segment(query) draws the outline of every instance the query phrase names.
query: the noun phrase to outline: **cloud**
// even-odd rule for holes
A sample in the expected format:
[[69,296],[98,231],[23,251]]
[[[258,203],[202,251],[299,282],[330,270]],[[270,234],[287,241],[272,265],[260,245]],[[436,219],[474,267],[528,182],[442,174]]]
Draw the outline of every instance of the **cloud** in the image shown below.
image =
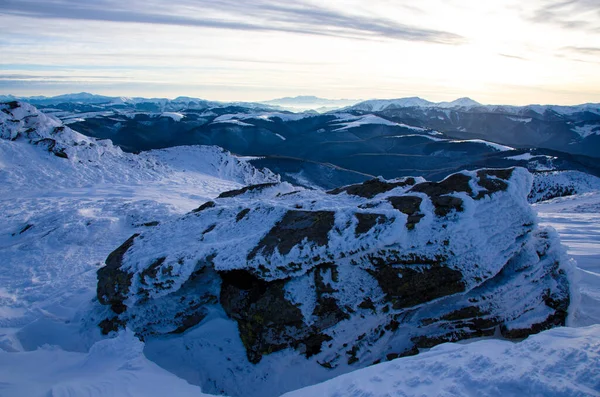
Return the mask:
[[539,23],[553,24],[566,29],[578,30],[582,30],[596,33],[600,33],[600,6],[597,0],[545,0],[540,6],[535,9],[533,13],[529,18],[531,21]]
[[167,4],[156,0],[138,1],[97,0],[93,2],[74,0],[3,0],[1,4],[2,14],[7,15],[44,19],[61,19],[140,23],[264,32],[282,32],[364,39],[391,39],[449,44],[460,44],[466,41],[463,37],[453,33],[407,25],[390,19],[363,15],[357,15],[318,6],[303,1],[289,2],[277,0],[206,0],[202,1],[184,0],[173,0]]
[[596,55],[600,56],[600,47],[582,47],[568,46],[570,47],[565,47],[562,49],[571,52],[583,54],[588,55]]
[[59,81],[74,80],[115,80],[115,76],[93,75],[71,75],[67,76],[61,75],[45,75],[11,74],[4,74],[0,73],[0,81],[10,80],[15,81],[19,80],[22,81],[34,81],[55,80]]
[[560,52],[555,55],[555,57],[568,59],[572,61],[597,64],[600,63],[600,47],[586,47],[569,46],[560,48]]
[[508,58],[520,60],[524,60],[525,61],[529,59],[520,56],[514,55],[509,54],[499,53],[500,56]]

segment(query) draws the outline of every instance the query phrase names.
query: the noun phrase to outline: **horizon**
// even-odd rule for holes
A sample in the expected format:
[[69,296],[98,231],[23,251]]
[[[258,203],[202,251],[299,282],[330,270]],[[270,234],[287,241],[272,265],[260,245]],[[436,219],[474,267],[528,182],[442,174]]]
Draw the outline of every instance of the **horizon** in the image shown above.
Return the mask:
[[158,0],[148,2],[105,0],[83,4],[75,0],[7,0],[2,4],[3,58],[0,62],[0,92],[18,96],[57,95],[67,92],[91,91],[105,96],[166,97],[190,96],[225,101],[263,101],[287,96],[312,95],[324,98],[382,98],[425,97],[434,102],[450,101],[462,97],[476,98],[481,103],[516,105],[556,103],[566,105],[600,102],[600,8],[591,0],[535,0],[526,4],[511,0],[493,3],[427,0],[416,6],[407,1],[376,0],[366,5],[357,0],[344,0],[324,7],[308,0],[290,4],[277,0],[251,0],[242,4],[231,0],[173,0],[167,4]]
[[[569,104],[557,103],[545,103],[539,102],[520,105],[514,105],[506,103],[485,103],[472,98],[465,96],[443,101],[436,101],[420,96],[360,99],[361,98],[326,98],[308,94],[295,96],[289,95],[275,98],[271,98],[256,100],[219,100],[203,97],[198,97],[187,95],[181,95],[168,97],[164,96],[154,96],[116,95],[106,95],[94,92],[82,91],[80,92],[64,92],[54,95],[15,95],[11,93],[0,93],[0,96],[11,97],[18,99],[36,99],[40,100],[47,99],[51,99],[64,96],[89,95],[100,97],[114,98],[133,99],[164,100],[172,101],[181,98],[187,98],[197,100],[202,100],[211,102],[228,103],[263,103],[287,99],[310,98],[327,101],[340,101],[355,102],[356,104],[368,101],[387,101],[411,99],[419,99],[435,104],[458,101],[465,99],[471,100],[476,102],[483,106],[513,106],[517,107],[538,106],[575,106],[600,104],[600,102],[590,102]],[[344,105],[339,107],[341,108],[352,105]],[[321,105],[320,106],[325,107],[328,105]]]

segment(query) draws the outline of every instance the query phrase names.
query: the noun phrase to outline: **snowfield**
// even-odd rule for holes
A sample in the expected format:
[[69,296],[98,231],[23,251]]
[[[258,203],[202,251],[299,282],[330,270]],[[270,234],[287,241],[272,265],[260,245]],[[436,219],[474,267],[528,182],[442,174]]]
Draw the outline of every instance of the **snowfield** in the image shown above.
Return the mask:
[[[204,396],[199,388],[176,376],[174,372],[186,373],[185,363],[173,362],[163,368],[152,362],[174,343],[187,344],[186,337],[166,337],[163,343],[145,347],[129,330],[110,338],[102,337],[96,324],[87,318],[96,292],[96,272],[111,251],[133,234],[180,216],[225,191],[251,184],[279,181],[276,174],[256,169],[244,160],[215,147],[179,147],[134,155],[125,153],[110,143],[85,137],[26,104],[12,110],[7,104],[0,108],[0,397],[41,396]],[[572,317],[572,326],[546,331],[518,343],[495,339],[478,340],[463,344],[444,343],[418,355],[382,363],[286,394],[290,397],[332,396],[600,396],[600,211],[600,191],[591,188],[582,193],[535,204],[540,224],[555,227],[578,266],[580,305]],[[213,331],[198,343],[212,344],[216,336],[239,348],[240,371],[248,364],[232,320],[226,324],[215,322]],[[299,361],[295,368],[278,368],[276,361],[270,370],[293,373],[281,381],[293,382],[311,369]],[[217,372],[221,358],[215,346],[215,361],[209,363]]]

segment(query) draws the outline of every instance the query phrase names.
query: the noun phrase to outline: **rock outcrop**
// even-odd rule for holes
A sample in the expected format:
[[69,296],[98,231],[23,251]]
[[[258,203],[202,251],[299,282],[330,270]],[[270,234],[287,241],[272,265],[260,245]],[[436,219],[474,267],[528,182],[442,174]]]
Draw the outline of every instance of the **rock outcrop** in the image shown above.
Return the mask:
[[107,258],[106,265],[98,271],[98,300],[112,312],[101,323],[105,333],[126,325],[142,337],[182,333],[200,324],[208,316],[223,315],[235,321],[249,361],[256,364],[274,352],[285,350],[318,362],[325,371],[336,367],[365,366],[374,362],[412,354],[439,343],[500,333],[507,338],[520,338],[565,323],[570,305],[569,263],[554,231],[537,227],[535,215],[526,200],[533,179],[525,169],[490,169],[454,174],[440,182],[426,182],[417,177],[388,181],[376,180],[327,192],[300,189],[285,183],[260,185],[231,192],[174,221],[164,222],[130,238]]

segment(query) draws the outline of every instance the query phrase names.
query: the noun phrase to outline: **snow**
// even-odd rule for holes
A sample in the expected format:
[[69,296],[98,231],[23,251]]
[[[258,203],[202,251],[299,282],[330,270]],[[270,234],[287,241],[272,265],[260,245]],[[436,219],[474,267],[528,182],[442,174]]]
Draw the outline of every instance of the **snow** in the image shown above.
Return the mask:
[[340,126],[332,131],[340,131],[358,127],[365,125],[374,124],[398,127],[424,132],[427,130],[422,128],[406,125],[407,124],[393,122],[377,116],[370,114],[369,115],[359,116],[351,116],[344,118],[339,119],[331,124]]
[[442,108],[468,107],[466,108],[481,106],[481,104],[469,98],[465,97],[464,98],[460,98],[450,102],[442,102],[434,104],[434,106]]
[[[578,311],[575,315],[574,326],[585,326],[600,323],[600,188],[594,191],[567,197],[563,197],[539,203],[534,205],[540,219],[540,224],[555,228],[561,236],[561,240],[568,248],[567,253],[577,261],[577,271],[579,278],[579,292],[581,296],[581,300]],[[600,338],[596,343],[600,343]]]
[[583,138],[586,138],[593,135],[600,135],[600,124],[585,124],[587,125],[576,126],[572,127],[572,130],[578,134]]
[[598,337],[600,326],[596,325],[585,328],[563,328],[550,330],[531,337],[520,343],[497,340],[484,340],[466,345],[449,343],[437,346],[416,356],[403,358],[372,366],[331,380],[327,382],[286,394],[282,397],[307,397],[311,396],[330,397],[351,397],[426,396],[431,397],[440,396],[543,396],[547,397],[570,396],[600,396],[600,345]]
[[273,122],[273,119],[281,119],[283,122],[296,121],[306,118],[318,116],[319,115],[312,112],[289,113],[281,112],[268,112],[262,111],[255,113],[237,113],[227,114],[221,115],[215,118],[213,122],[221,122],[233,120],[261,120]]
[[479,103],[469,98],[460,98],[450,102],[441,102],[435,103],[416,97],[405,98],[384,100],[376,99],[364,101],[350,107],[351,109],[358,109],[376,112],[382,111],[386,109],[412,107],[431,108],[435,107],[440,108],[449,108],[447,109],[463,107],[469,108],[478,106],[482,106]]
[[424,107],[433,105],[433,103],[423,99],[416,97],[411,97],[407,98],[395,99],[383,100],[377,99],[369,100],[361,102],[356,105],[349,107],[351,108],[362,109],[375,112],[384,110],[389,107]]
[[515,150],[514,148],[507,146],[487,141],[479,139],[472,139],[470,140],[452,140],[447,142],[452,143],[477,143],[484,144],[498,151],[506,151]]
[[173,120],[177,122],[182,120],[185,116],[183,114],[174,112],[164,112],[160,114],[160,117],[169,117],[173,119]]
[[[96,271],[106,256],[132,234],[149,229],[148,222],[168,223],[222,192],[249,184],[277,181],[277,176],[256,170],[242,158],[235,158],[223,150],[207,147],[179,147],[135,155],[124,153],[107,141],[95,141],[66,128],[59,135],[53,130],[63,124],[25,104],[9,116],[0,111],[0,316],[0,395],[8,397],[29,396],[203,396],[201,390],[180,378],[194,378],[196,384],[208,384],[220,376],[230,381],[238,395],[245,395],[249,385],[241,381],[250,368],[234,322],[212,313],[205,325],[182,336],[142,343],[128,330],[111,339],[102,339],[94,324],[85,323],[96,288]],[[329,396],[462,396],[483,395],[506,396],[559,396],[600,395],[600,218],[600,187],[580,184],[588,189],[574,196],[558,198],[535,205],[541,225],[555,227],[577,263],[581,301],[572,324],[580,328],[561,328],[547,331],[517,343],[500,340],[481,340],[467,344],[442,344],[418,355],[368,367],[286,395],[290,397]],[[326,379],[315,374],[322,368],[304,359],[290,360],[287,352],[279,352],[260,363],[266,374],[279,378],[278,388],[292,388]],[[196,353],[194,362],[169,361],[169,353],[175,347],[211,353],[208,357]],[[66,148],[69,159],[60,158],[32,142],[50,137]],[[481,211],[510,214],[510,202],[497,209],[482,204]],[[470,232],[450,231],[464,237],[480,244],[473,228]],[[284,184],[273,191],[273,195],[296,189]],[[255,220],[258,227],[268,218],[258,213]],[[350,206],[353,199],[347,196],[338,204]],[[230,346],[231,357],[226,357],[220,349]],[[317,193],[300,190],[307,200]],[[301,302],[305,311],[310,309],[311,302]],[[525,179],[514,189],[526,189]],[[232,359],[234,372],[225,371]],[[471,227],[480,222],[484,219],[474,217]],[[302,292],[302,285],[289,287]],[[521,221],[507,216],[506,222]]]
[[507,118],[513,121],[525,123],[530,123],[532,120],[532,118],[513,117],[512,117],[509,117]]
[[506,157],[506,159],[511,160],[522,161],[520,160],[527,161],[539,156],[532,155],[532,154],[528,152],[520,155],[518,155]]
[[254,125],[252,124],[246,123],[236,119],[230,119],[228,120],[224,120],[214,121],[210,124],[231,124],[243,127],[254,127]]
[[428,135],[414,134],[407,134],[407,135],[387,136],[385,137],[388,138],[401,138],[414,137],[425,138],[425,139],[438,142],[443,141],[447,141],[447,140]]
[[190,384],[161,368],[143,356],[143,343],[138,340],[131,331],[123,331],[116,338],[99,341],[86,353],[70,352],[48,346],[30,352],[15,354],[0,350],[0,395],[7,397],[45,397],[49,396],[62,397],[72,396],[83,397],[131,397],[135,396],[160,397],[168,395],[198,397],[207,396],[197,387]]

